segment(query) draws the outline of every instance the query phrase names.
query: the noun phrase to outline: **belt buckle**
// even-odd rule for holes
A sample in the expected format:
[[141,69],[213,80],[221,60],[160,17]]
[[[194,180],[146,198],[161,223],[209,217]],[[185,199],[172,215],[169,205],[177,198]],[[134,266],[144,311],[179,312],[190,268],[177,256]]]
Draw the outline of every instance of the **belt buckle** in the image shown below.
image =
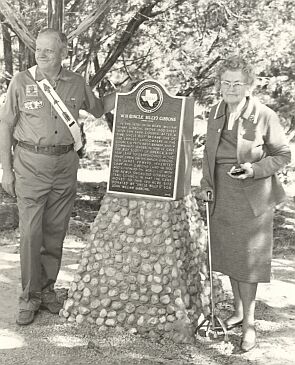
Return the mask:
[[35,152],[38,153],[38,145],[35,145],[34,148]]

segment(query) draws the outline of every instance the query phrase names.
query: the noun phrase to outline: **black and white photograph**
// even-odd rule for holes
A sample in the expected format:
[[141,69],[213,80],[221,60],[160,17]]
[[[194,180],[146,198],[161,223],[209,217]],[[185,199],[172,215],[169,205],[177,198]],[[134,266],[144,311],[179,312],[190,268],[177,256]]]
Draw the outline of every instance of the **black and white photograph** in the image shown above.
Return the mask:
[[288,0],[0,0],[0,365],[295,365],[295,1]]

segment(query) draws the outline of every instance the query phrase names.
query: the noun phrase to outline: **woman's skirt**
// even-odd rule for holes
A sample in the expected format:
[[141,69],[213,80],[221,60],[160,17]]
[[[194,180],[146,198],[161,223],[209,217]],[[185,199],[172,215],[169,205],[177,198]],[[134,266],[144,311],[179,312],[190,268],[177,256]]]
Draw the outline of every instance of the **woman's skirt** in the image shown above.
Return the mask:
[[227,275],[232,278],[238,281],[252,283],[270,281],[271,265],[273,241],[273,218],[274,210],[271,208],[259,216],[255,216],[243,190],[243,186],[249,186],[255,182],[251,179],[240,180],[232,178],[226,174],[230,169],[231,165],[222,164],[216,166],[216,186],[214,194],[215,204],[215,208],[210,220],[212,264],[212,269]]

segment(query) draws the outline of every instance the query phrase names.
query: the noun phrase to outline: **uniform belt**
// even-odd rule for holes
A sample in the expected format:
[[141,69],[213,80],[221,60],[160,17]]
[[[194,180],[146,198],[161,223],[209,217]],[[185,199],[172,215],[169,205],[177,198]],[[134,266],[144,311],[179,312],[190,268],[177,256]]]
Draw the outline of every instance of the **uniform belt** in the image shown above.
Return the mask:
[[73,144],[67,145],[45,146],[35,145],[34,145],[20,141],[18,141],[18,145],[23,148],[30,151],[38,154],[53,155],[61,155],[73,150],[74,146]]

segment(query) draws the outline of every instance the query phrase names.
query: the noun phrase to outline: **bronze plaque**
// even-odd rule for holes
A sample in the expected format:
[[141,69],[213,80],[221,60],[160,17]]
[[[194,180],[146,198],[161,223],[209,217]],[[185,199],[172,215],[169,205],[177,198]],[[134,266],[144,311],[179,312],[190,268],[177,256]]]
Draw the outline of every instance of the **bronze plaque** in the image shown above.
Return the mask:
[[170,96],[161,84],[152,80],[142,81],[131,93],[117,93],[113,133],[112,148],[110,164],[110,172],[108,184],[108,192],[138,195],[170,199],[176,199],[177,185],[177,178],[179,166],[179,156],[182,138],[185,97]]

